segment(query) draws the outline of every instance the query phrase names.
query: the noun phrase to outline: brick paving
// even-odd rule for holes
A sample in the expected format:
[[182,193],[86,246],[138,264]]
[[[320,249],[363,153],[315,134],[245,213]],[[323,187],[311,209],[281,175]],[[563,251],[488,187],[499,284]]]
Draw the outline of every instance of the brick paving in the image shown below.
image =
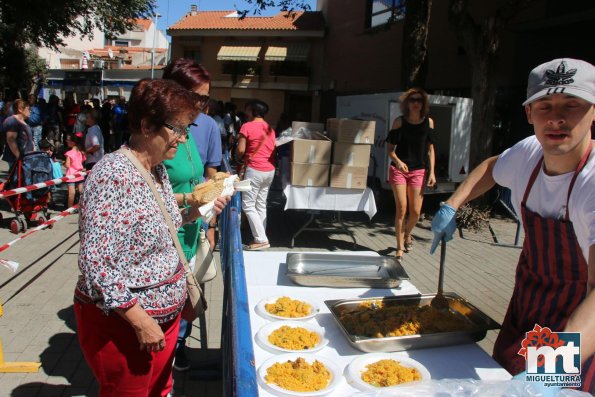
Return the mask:
[[[77,262],[78,242],[76,215],[59,222],[51,231],[39,232],[0,254],[0,258],[18,261],[22,265],[16,275],[0,267],[0,299],[4,304],[4,315],[0,320],[0,332],[6,361],[40,361],[42,366],[39,372],[28,374],[0,374],[0,397],[9,396],[97,396],[97,386],[83,358],[76,338],[72,302],[72,293],[78,274]],[[445,283],[445,290],[460,294],[498,322],[502,321],[513,286],[514,268],[520,251],[519,247],[494,244],[490,234],[486,228],[478,233],[466,232],[464,240],[457,236],[448,246]],[[390,197],[382,196],[378,203],[379,212],[371,222],[362,213],[343,215],[344,222],[355,234],[357,244],[354,248],[349,235],[321,232],[307,232],[296,239],[296,251],[370,250],[387,255],[394,255],[394,205]],[[424,293],[435,292],[437,287],[439,255],[430,256],[428,252],[431,239],[428,220],[422,220],[414,231],[415,242],[412,252],[405,255],[404,266],[415,285]],[[220,275],[208,284],[207,291],[210,306],[207,317],[208,349],[201,351],[198,324],[194,325],[193,333],[189,341],[190,358],[196,363],[203,362],[211,369],[217,367],[211,362],[219,356],[222,297],[223,286]],[[297,211],[283,211],[281,193],[272,191],[269,209],[271,250],[288,250],[292,235],[307,218],[307,214]],[[222,381],[208,381],[197,379],[197,371],[193,370],[183,374],[175,373],[175,396],[222,396]],[[516,224],[506,219],[494,219],[490,222],[500,241],[513,242]],[[11,216],[5,204],[0,207],[5,218],[0,228],[0,241],[6,242],[16,238],[7,230]],[[480,345],[490,353],[497,333],[490,331]],[[429,197],[423,207],[430,209],[437,199]],[[335,225],[332,214],[324,213],[322,219]]]

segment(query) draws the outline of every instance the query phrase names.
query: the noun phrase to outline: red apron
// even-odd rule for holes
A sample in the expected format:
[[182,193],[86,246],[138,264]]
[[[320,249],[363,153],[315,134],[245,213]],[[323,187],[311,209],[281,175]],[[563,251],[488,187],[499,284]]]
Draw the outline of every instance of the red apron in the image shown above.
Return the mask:
[[[537,164],[527,185],[521,205],[521,209],[525,238],[516,271],[516,278],[513,294],[502,327],[495,344],[493,356],[495,360],[512,374],[516,375],[526,369],[526,362],[524,357],[517,354],[525,337],[525,333],[532,330],[535,324],[562,332],[569,317],[587,295],[588,267],[577,240],[572,223],[569,219],[568,200],[577,177],[589,158],[592,148],[592,143],[578,165],[569,186],[565,214],[561,219],[545,218],[527,208],[526,203],[533,185],[542,166],[543,158]],[[581,366],[582,390],[593,392],[595,388],[595,364],[592,357]]]

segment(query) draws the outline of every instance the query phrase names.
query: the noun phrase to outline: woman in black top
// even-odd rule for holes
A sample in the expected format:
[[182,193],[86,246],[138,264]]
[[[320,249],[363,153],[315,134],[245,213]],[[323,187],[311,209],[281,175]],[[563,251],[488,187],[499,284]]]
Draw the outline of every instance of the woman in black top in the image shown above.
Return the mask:
[[[402,115],[393,121],[392,128],[387,137],[387,149],[391,164],[389,172],[389,182],[392,187],[396,205],[395,228],[397,244],[396,258],[402,260],[403,253],[411,249],[412,241],[411,232],[419,219],[423,200],[423,187],[426,168],[428,169],[427,186],[435,185],[434,165],[435,161],[433,135],[434,122],[428,115],[429,108],[428,95],[424,90],[417,88],[411,88],[399,98]],[[404,220],[408,209],[407,221]]]

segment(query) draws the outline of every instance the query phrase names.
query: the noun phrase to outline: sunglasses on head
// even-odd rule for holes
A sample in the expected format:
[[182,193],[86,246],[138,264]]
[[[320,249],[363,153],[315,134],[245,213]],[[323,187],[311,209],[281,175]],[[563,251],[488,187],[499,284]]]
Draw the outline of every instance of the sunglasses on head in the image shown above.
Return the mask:
[[424,101],[423,97],[411,97],[407,99],[409,100],[408,101],[412,103],[423,103]]

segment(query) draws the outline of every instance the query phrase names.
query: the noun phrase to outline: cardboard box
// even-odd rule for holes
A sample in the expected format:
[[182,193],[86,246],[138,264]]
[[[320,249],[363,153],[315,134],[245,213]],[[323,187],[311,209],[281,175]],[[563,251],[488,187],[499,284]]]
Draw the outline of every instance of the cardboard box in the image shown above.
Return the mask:
[[363,144],[354,144],[339,142],[335,142],[333,145],[333,151],[332,164],[343,165],[362,167],[368,167],[369,165],[371,149],[371,145]]
[[298,186],[314,186],[321,187],[328,186],[330,165],[326,164],[313,164],[291,163],[291,184]]
[[375,136],[375,121],[343,119],[332,118],[327,120],[327,131],[328,135],[333,141],[349,143],[364,144],[373,144]]
[[343,165],[332,165],[331,169],[330,186],[338,188],[363,189],[367,188],[367,181],[368,167],[355,167]]
[[317,132],[321,134],[323,134],[325,130],[325,126],[324,123],[315,123],[299,121],[293,121],[292,124],[292,130],[295,134],[300,128],[303,128],[312,132]]
[[312,136],[315,136],[319,139],[293,139],[292,144],[292,153],[291,158],[292,162],[297,163],[320,164],[330,164],[331,160],[332,146],[332,142],[327,138],[320,134],[316,133]]

